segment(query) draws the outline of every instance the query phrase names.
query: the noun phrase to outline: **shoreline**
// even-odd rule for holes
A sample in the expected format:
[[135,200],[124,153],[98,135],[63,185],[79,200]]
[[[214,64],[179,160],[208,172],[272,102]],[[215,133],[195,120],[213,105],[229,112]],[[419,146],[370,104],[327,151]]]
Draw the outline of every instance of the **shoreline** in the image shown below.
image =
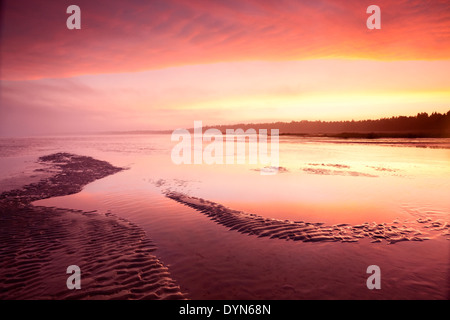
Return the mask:
[[[57,153],[38,158],[41,163],[49,166],[39,170],[55,173],[39,181],[0,194],[0,254],[2,258],[0,265],[0,299],[14,300],[19,299],[186,299],[177,283],[171,278],[168,268],[151,253],[157,248],[140,227],[124,219],[111,214],[100,215],[94,212],[31,205],[33,201],[80,192],[86,184],[123,170],[108,163],[88,157],[65,153]],[[69,290],[66,286],[66,281],[70,274],[66,274],[66,268],[71,265],[78,265],[81,270],[81,290]]]

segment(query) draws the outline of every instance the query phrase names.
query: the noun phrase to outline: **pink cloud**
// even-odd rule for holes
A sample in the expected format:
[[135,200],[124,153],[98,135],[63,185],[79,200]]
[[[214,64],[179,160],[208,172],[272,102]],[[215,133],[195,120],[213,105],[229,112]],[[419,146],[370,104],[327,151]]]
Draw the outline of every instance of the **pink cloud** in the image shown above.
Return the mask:
[[369,58],[386,60],[431,59],[448,59],[450,55],[450,4],[446,1],[423,2],[419,1],[391,1],[381,0],[376,3],[382,8],[382,30],[370,31],[365,26],[367,4],[359,1],[272,1],[214,1],[210,0],[182,1],[178,0],[144,1],[76,1],[82,12],[82,30],[67,30],[65,24],[68,15],[64,11],[73,1],[18,1],[6,0],[3,6],[4,15],[1,40],[2,78],[10,80],[66,77],[85,74],[131,72],[175,66],[226,61],[271,60],[292,60],[327,57],[354,58]]

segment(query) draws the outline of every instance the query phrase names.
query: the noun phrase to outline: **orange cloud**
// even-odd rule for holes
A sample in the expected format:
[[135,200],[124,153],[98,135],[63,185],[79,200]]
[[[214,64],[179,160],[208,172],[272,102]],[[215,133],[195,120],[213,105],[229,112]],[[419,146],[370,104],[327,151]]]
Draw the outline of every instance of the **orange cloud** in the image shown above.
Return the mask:
[[132,72],[184,65],[223,62],[265,60],[277,61],[328,58],[395,60],[437,60],[450,58],[450,3],[446,1],[376,1],[381,8],[382,30],[367,30],[366,25],[366,9],[369,4],[359,1],[329,0],[313,1],[221,1],[205,0],[183,1],[170,0],[150,1],[76,1],[82,12],[82,30],[67,30],[65,22],[68,16],[64,11],[73,1],[20,1],[6,0],[3,5],[3,16],[0,53],[2,61],[1,79],[17,80],[68,77],[89,74]]

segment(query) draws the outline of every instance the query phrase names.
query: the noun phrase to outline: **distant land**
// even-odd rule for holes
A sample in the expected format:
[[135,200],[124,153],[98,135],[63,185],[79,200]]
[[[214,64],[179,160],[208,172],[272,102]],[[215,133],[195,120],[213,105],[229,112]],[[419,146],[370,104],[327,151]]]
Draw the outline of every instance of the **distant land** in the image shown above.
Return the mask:
[[[367,139],[386,138],[450,138],[450,110],[446,113],[442,113],[433,112],[430,116],[427,112],[419,113],[415,116],[394,116],[390,118],[385,118],[373,120],[343,121],[310,121],[306,120],[286,122],[260,123],[245,123],[229,125],[204,126],[203,131],[212,128],[219,129],[222,133],[226,134],[226,129],[243,129],[244,131],[248,129],[279,129],[280,135],[317,136],[345,138],[363,138]],[[173,130],[141,130],[137,131],[104,132],[110,134],[145,134],[172,133]],[[188,131],[193,132],[192,127]]]

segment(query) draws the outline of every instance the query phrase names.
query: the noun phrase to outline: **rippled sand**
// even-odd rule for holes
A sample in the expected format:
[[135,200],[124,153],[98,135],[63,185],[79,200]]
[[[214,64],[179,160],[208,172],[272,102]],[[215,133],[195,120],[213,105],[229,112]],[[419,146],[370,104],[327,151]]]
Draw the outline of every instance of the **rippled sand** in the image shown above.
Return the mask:
[[[92,214],[102,218],[119,219],[104,213],[111,212],[129,222],[145,231],[152,241],[145,244],[153,250],[148,255],[156,257],[168,267],[160,276],[174,280],[185,298],[194,299],[448,299],[448,250],[450,236],[448,226],[448,167],[446,150],[372,145],[320,143],[315,141],[281,143],[283,158],[279,167],[257,169],[254,165],[234,166],[175,166],[170,161],[170,137],[127,136],[120,137],[51,138],[38,148],[35,140],[17,157],[3,158],[5,177],[13,178],[26,169],[25,175],[54,176],[61,172],[58,162],[36,164],[36,158],[52,152],[68,152],[87,155],[129,168],[93,182],[81,189],[74,186],[72,194],[31,202],[36,206],[72,209],[65,211],[70,217],[89,218]],[[122,271],[106,271],[107,276],[88,274],[89,267],[80,265],[82,270],[82,289],[93,287],[99,290],[112,287],[109,280],[118,278]],[[376,264],[382,269],[382,290],[369,290],[366,286],[367,266]],[[92,295],[92,298],[141,298],[146,296],[138,291],[140,282],[135,282],[119,294]],[[49,190],[56,193],[61,186],[43,185],[37,180],[26,180],[31,193],[41,196]],[[53,277],[65,292],[65,269],[70,262],[65,262],[56,268],[63,272]],[[177,191],[184,196],[179,202],[164,195],[166,191]],[[159,298],[179,297],[178,293],[160,292]],[[260,170],[277,170],[277,175],[260,175]],[[101,271],[114,267],[100,260]],[[44,276],[35,273],[36,284],[40,286]],[[74,178],[82,167],[74,164]],[[8,167],[14,161],[21,161],[23,165]],[[304,168],[318,169],[318,173],[306,172]],[[28,283],[36,269],[26,274]],[[145,267],[143,263],[136,271],[140,275]],[[306,238],[291,240],[292,234]],[[102,165],[95,173],[101,175]],[[134,267],[127,258],[125,264]],[[133,276],[122,281],[134,281]],[[31,172],[35,168],[44,169],[37,172]],[[48,209],[53,216],[59,214]],[[94,258],[88,264],[96,264]],[[151,284],[146,290],[153,291]]]
[[[56,174],[40,181],[0,195],[0,255],[2,259],[0,263],[0,299],[184,299],[183,295],[167,269],[152,253],[156,248],[142,229],[122,218],[109,214],[103,215],[93,212],[30,205],[30,201],[79,192],[85,184],[122,170],[106,162],[87,157],[61,153],[39,158],[41,162],[49,164],[48,170],[54,170]],[[66,285],[67,276],[66,270],[69,265],[78,265],[81,270],[81,290],[69,290]]]
[[450,224],[442,220],[424,219],[420,218],[412,222],[393,221],[392,223],[364,223],[359,225],[339,224],[327,226],[319,222],[315,223],[311,222],[282,220],[267,218],[231,209],[217,203],[200,198],[189,196],[180,192],[168,191],[165,195],[171,199],[193,208],[203,213],[218,223],[239,232],[257,236],[307,242],[323,242],[327,241],[356,242],[361,238],[370,238],[374,242],[380,242],[384,240],[391,244],[403,241],[422,241],[431,239],[428,235],[440,235],[448,238],[450,234]]

